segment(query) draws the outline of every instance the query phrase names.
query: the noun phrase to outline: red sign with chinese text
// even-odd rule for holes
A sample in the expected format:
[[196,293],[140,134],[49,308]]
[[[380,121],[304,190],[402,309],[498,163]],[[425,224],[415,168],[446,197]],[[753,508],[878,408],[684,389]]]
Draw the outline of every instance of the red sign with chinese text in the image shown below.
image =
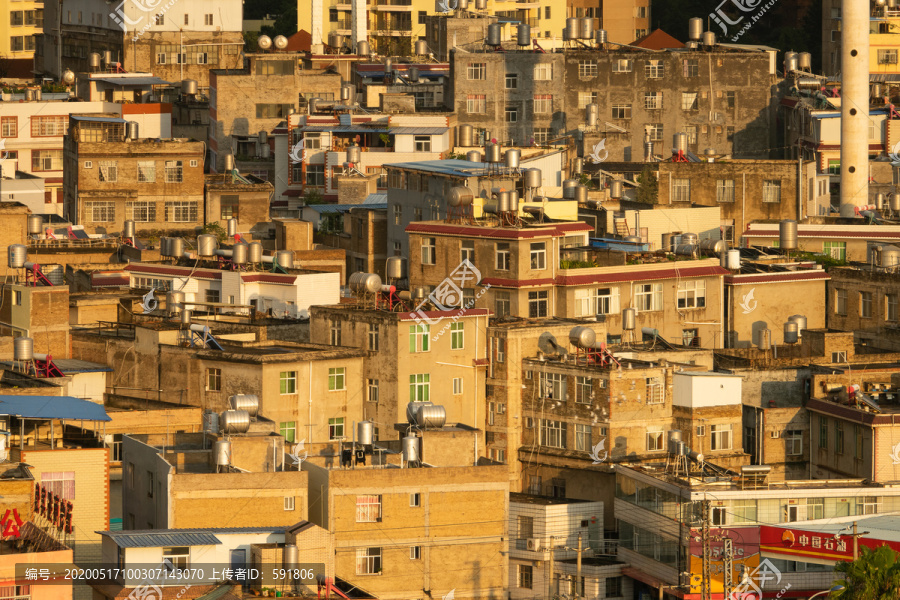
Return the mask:
[[[798,560],[805,557],[809,558],[840,561],[853,561],[853,537],[845,534],[837,539],[834,534],[791,528],[786,528],[764,525],[760,525],[760,550],[767,555],[779,555]],[[866,547],[874,549],[886,544],[896,551],[900,552],[900,542],[885,541],[861,536],[859,540],[859,548]]]

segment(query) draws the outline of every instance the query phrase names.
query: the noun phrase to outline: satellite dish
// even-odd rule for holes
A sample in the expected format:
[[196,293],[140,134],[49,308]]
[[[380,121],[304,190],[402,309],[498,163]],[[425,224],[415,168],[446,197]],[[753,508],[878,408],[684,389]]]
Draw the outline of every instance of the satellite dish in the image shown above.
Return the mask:
[[545,355],[556,355],[560,350],[560,349],[555,337],[550,332],[543,332],[538,341],[538,347]]

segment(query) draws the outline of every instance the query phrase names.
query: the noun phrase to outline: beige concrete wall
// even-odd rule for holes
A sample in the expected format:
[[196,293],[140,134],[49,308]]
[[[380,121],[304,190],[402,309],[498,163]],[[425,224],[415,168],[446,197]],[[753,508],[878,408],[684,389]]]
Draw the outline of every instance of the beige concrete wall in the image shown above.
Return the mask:
[[[807,317],[807,329],[819,329],[826,326],[826,279],[802,280],[756,284],[751,281],[726,286],[727,316],[726,335],[730,336],[729,345],[733,347],[746,347],[759,344],[760,332],[765,329],[771,330],[771,344],[784,344],[784,325],[792,315],[801,314]],[[798,298],[804,299],[801,305],[796,302]]]

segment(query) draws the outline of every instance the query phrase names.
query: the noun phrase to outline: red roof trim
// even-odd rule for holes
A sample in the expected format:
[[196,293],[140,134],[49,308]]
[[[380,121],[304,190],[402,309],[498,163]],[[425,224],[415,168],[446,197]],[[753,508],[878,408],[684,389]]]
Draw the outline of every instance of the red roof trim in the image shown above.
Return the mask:
[[509,239],[528,239],[540,237],[560,237],[566,233],[593,231],[593,227],[585,223],[579,222],[575,223],[568,223],[550,224],[536,228],[521,229],[507,228],[492,228],[434,223],[412,223],[405,228],[407,233],[430,233],[442,235],[462,235],[476,237],[483,237]]
[[250,275],[242,275],[241,278],[243,282],[259,282],[290,285],[295,284],[297,277],[290,275],[268,274],[254,274]]
[[[864,231],[857,232],[851,231],[828,231],[824,230],[810,231],[798,231],[798,237],[815,238],[849,237],[856,238],[867,238],[875,240],[885,238],[900,238],[900,231],[896,232],[882,232],[878,227],[871,227]],[[743,237],[779,237],[780,234],[778,230],[750,230],[743,233]]]
[[747,285],[760,283],[777,282],[788,282],[804,280],[831,280],[830,276],[823,271],[816,270],[807,272],[787,272],[777,273],[755,274],[727,275],[724,280],[726,284],[739,285]]
[[564,276],[557,277],[557,285],[578,285],[600,283],[609,283],[631,281],[657,280],[694,277],[722,276],[729,274],[729,271],[719,266],[707,266],[703,267],[690,267],[674,269],[665,269],[653,271],[645,271],[635,270],[627,272],[607,274],[603,273],[586,275]]
[[191,273],[191,271],[177,268],[151,265],[134,265],[130,264],[125,267],[125,270],[137,273],[156,274],[178,276],[187,277],[187,276],[205,279],[221,280],[223,274],[219,271],[205,270],[197,270]]
[[526,280],[522,280],[495,278],[483,278],[480,283],[494,287],[511,288],[532,287],[553,285],[556,282],[551,278],[547,278]]

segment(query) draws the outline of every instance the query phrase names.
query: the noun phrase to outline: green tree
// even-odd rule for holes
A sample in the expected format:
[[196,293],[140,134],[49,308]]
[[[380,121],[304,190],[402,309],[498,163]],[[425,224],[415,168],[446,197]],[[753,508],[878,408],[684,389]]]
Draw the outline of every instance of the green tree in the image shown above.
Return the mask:
[[224,242],[227,237],[227,231],[217,222],[210,222],[204,225],[200,232],[203,234],[209,234],[216,235],[219,241],[220,242]]
[[640,176],[638,176],[637,181],[640,185],[637,189],[637,195],[636,199],[638,202],[654,204],[658,202],[658,181],[656,176],[652,169],[645,167]]
[[841,591],[833,592],[829,597],[835,600],[896,600],[900,595],[900,556],[887,545],[880,547],[873,551],[866,547],[861,548],[860,557],[855,561],[838,563],[835,567],[835,572],[838,576],[843,575],[844,579],[834,582],[845,587]]

